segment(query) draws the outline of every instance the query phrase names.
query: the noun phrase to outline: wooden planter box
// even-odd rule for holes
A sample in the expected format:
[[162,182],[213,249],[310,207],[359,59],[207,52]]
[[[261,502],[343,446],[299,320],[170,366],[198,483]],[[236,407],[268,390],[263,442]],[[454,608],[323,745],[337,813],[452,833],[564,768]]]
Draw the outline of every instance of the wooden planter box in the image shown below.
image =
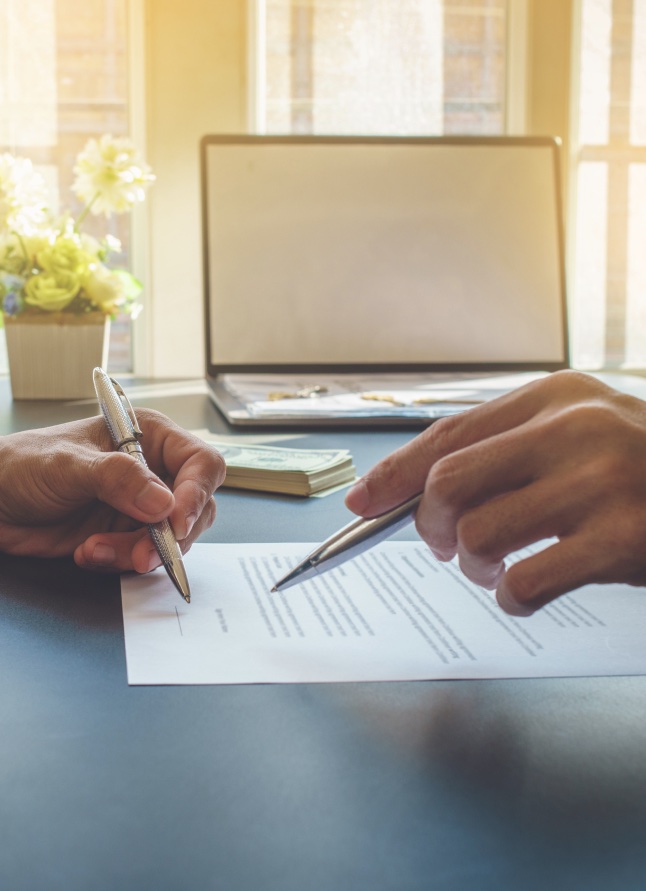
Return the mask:
[[99,312],[77,316],[70,313],[53,313],[46,316],[24,313],[17,316],[4,316],[12,395],[15,400],[38,399],[63,400],[95,397],[92,372],[95,366],[106,367],[109,347],[110,319]]

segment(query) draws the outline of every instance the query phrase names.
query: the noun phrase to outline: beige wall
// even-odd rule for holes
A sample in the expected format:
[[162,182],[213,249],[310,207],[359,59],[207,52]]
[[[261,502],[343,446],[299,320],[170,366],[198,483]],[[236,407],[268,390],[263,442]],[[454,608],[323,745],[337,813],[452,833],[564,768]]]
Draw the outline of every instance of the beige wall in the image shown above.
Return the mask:
[[[247,0],[145,0],[146,86],[148,157],[158,177],[147,206],[151,217],[150,270],[146,283],[146,310],[139,323],[145,326],[147,367],[137,369],[158,376],[202,376],[204,368],[198,142],[205,133],[245,131],[247,124],[246,101],[246,20]],[[558,135],[564,140],[563,169],[567,176],[572,11],[575,0],[511,0],[528,4],[527,133]]]
[[148,276],[146,306],[153,310],[142,315],[140,322],[147,326],[148,373],[158,376],[202,376],[204,369],[199,181],[199,140],[205,133],[245,131],[246,125],[246,0],[145,0],[146,86],[148,159],[158,178],[149,196],[150,230],[150,272]]

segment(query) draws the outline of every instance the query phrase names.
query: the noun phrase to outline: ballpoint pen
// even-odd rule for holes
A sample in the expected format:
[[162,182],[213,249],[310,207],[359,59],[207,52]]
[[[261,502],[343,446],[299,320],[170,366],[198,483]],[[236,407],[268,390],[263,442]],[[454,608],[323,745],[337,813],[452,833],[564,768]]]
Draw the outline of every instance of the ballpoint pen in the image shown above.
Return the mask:
[[[146,466],[146,461],[139,441],[143,435],[138,425],[134,411],[126,395],[120,385],[108,376],[104,370],[98,367],[93,370],[94,385],[101,410],[110,433],[118,450],[128,454]],[[165,520],[148,526],[154,545],[171,580],[186,602],[190,602],[190,588],[183,563],[180,549],[169,521]],[[128,409],[124,408],[124,401]]]
[[371,519],[359,518],[351,522],[326,540],[313,551],[300,563],[275,584],[271,591],[279,591],[307,580],[339,565],[374,546],[414,520],[415,514],[423,493],[419,493],[386,513]]

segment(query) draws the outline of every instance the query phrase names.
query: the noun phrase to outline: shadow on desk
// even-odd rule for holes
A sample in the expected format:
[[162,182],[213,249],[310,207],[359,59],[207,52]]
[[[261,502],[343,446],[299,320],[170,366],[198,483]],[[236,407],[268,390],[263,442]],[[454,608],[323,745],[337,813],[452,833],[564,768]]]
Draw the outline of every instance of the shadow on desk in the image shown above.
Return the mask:
[[29,557],[15,557],[0,553],[0,577],[2,581],[2,593],[0,599],[0,621],[16,623],[25,622],[32,628],[38,628],[44,633],[50,632],[58,636],[65,625],[77,631],[114,631],[122,627],[119,575],[94,573],[78,568],[71,558],[44,559]]
[[520,851],[528,842],[566,860],[586,855],[592,863],[597,855],[607,863],[608,853],[642,850],[646,815],[646,719],[643,709],[643,678],[617,677],[481,681],[462,681],[382,685],[353,685],[337,691],[340,700],[361,716],[372,739],[380,738],[384,747],[414,761],[433,779],[448,787],[463,800],[467,800],[512,841],[516,836]]

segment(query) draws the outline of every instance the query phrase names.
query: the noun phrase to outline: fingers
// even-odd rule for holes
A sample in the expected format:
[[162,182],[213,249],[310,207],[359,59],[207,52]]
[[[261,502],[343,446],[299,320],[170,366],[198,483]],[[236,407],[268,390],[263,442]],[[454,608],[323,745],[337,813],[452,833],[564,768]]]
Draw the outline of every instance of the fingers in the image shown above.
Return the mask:
[[427,443],[418,437],[410,444],[394,452],[377,465],[354,485],[345,496],[345,504],[348,509],[361,516],[368,517],[378,516],[395,506],[402,503],[423,489],[428,470],[430,460],[426,455]]
[[[196,521],[202,514],[213,493],[223,480],[226,472],[224,461],[218,452],[159,413],[151,410],[140,410],[138,416],[144,435],[141,443],[148,467],[128,455],[110,450],[97,451],[95,447],[78,448],[66,455],[65,486],[67,492],[77,491],[87,498],[96,498],[120,512],[140,522],[153,523],[169,517],[179,539],[186,538]],[[161,480],[167,479],[172,483],[173,493]]]
[[476,444],[524,426],[547,410],[553,410],[588,399],[607,399],[613,391],[604,384],[582,373],[567,371],[555,373],[460,414],[437,421],[412,441],[387,457],[368,472],[346,495],[346,506],[352,511],[366,517],[376,516],[424,489],[426,478],[429,472],[440,459]]
[[[643,402],[620,394],[586,375],[568,372],[558,374],[437,424],[377,465],[346,497],[347,507],[364,516],[375,516],[418,491],[425,493],[416,515],[417,530],[439,559],[450,560],[457,554],[462,572],[478,585],[496,589],[500,607],[515,615],[528,615],[558,596],[591,582],[625,581],[636,584],[646,581],[646,560],[639,532],[646,521],[646,410]],[[505,559],[530,545],[555,537],[559,542],[534,556],[525,557],[506,570]]]
[[[124,572],[134,570],[144,572],[153,567],[149,566],[150,559],[146,559],[143,553],[151,548],[140,546],[147,541],[154,548],[146,526],[133,532],[105,533],[99,533],[90,537],[76,548],[74,552],[74,561],[81,568],[100,571]],[[136,548],[137,553],[136,566],[133,558]]]
[[[503,578],[505,558],[528,546],[547,539],[569,534],[586,520],[591,507],[585,490],[576,486],[577,481],[561,476],[541,480],[493,499],[466,511],[457,521],[455,531],[457,542],[456,550],[460,567],[466,576],[477,584],[489,589],[495,589]],[[564,493],[572,482],[578,497],[564,500]]]
[[420,535],[428,544],[439,559],[449,560],[457,553],[459,539],[458,522],[468,510],[497,497],[507,491],[525,487],[532,479],[533,452],[536,445],[536,433],[528,435],[521,429],[509,434],[499,435],[439,459],[430,470],[426,483],[424,497],[416,515],[416,526]]
[[94,498],[138,521],[145,523],[159,522],[170,514],[175,504],[174,496],[168,488],[151,469],[129,455],[117,452],[101,453],[90,452],[87,454],[81,453],[70,468],[67,477],[67,487],[77,488],[90,498]]
[[169,517],[178,539],[185,539],[212,499],[213,493],[224,481],[226,466],[223,458],[217,450],[200,439],[184,430],[162,415],[149,410],[140,412],[139,418],[144,434],[143,444],[149,465],[162,476],[170,476],[173,480],[174,505]]
[[[161,560],[146,526],[131,532],[99,533],[91,536],[76,548],[74,555],[75,562],[82,568],[106,572],[123,572],[133,570],[140,573],[151,571],[161,565]],[[193,524],[191,532],[187,537],[182,538],[175,533],[182,552],[186,553],[194,542],[205,530],[211,526],[215,518],[215,504],[212,498],[206,503],[200,515]]]
[[350,510],[363,516],[377,516],[417,493],[423,491],[428,473],[441,458],[524,424],[546,404],[547,395],[539,385],[545,386],[545,380],[533,383],[461,414],[439,420],[410,442],[382,460],[359,481],[347,494],[345,503]]
[[[462,568],[471,579],[487,587],[495,586],[502,570],[504,556],[527,545],[552,536],[564,537],[589,520],[595,524],[600,540],[614,533],[607,520],[611,505],[619,517],[639,509],[646,494],[643,481],[644,430],[606,406],[590,402],[554,412],[548,412],[519,427],[442,458],[431,468],[415,523],[420,534],[439,558],[449,560],[458,552]],[[624,532],[623,541],[630,541],[630,532]],[[612,441],[607,441],[612,430]]]
[[186,461],[176,478],[174,488],[175,506],[169,518],[178,538],[184,539],[191,535],[198,519],[202,518],[206,509],[212,514],[209,525],[215,520],[215,505],[212,494],[223,481],[226,472],[223,458],[215,449],[209,448],[207,454],[202,453],[205,444],[201,443],[201,450]]
[[[211,497],[206,503],[204,508],[200,515],[193,524],[189,535],[185,537],[178,535],[177,530],[173,527],[174,532],[182,553],[187,553],[194,542],[213,524],[216,514],[215,501]],[[132,552],[132,567],[139,572],[147,572],[161,565],[161,561],[150,536],[146,536],[143,540],[136,542]]]
[[462,439],[462,430],[456,416],[439,420],[417,437],[382,460],[358,481],[347,493],[345,501],[347,507],[355,513],[368,517],[376,516],[405,501],[417,493],[423,491],[429,471],[442,456],[459,447],[455,444]]
[[[183,551],[188,550],[193,542],[215,520],[214,490],[222,483],[226,471],[224,461],[218,452],[159,413],[142,409],[137,415],[144,433],[143,446],[149,468],[129,456],[114,452],[94,452],[90,472],[86,466],[78,471],[91,495],[131,518],[149,524],[168,518]],[[146,528],[131,532],[102,532],[91,536],[76,548],[73,559],[84,568],[120,572],[131,570],[146,572],[159,566],[161,562]],[[170,480],[174,489],[172,493],[161,480],[160,475]]]
[[564,594],[602,578],[608,571],[608,564],[613,560],[603,548],[594,547],[585,535],[577,535],[558,542],[510,567],[502,577],[496,591],[496,598],[501,608],[510,615],[521,617],[530,616],[537,610]]

